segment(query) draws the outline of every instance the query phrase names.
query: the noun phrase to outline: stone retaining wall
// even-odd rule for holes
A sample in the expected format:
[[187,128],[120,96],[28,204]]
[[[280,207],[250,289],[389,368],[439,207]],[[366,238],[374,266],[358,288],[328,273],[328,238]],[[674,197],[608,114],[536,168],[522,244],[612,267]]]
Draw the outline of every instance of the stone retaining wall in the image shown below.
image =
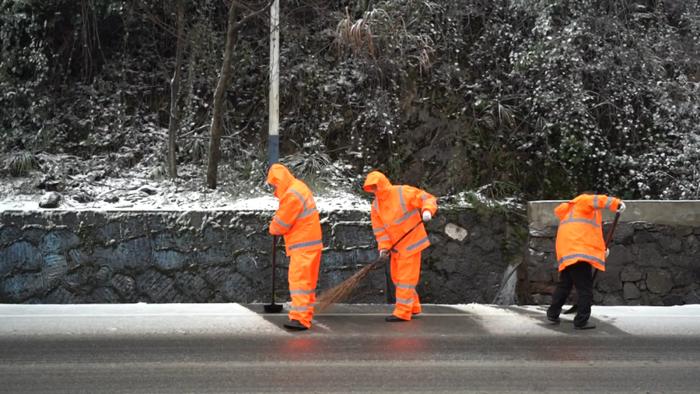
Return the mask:
[[[270,297],[271,257],[271,238],[267,233],[267,225],[272,215],[271,211],[39,211],[0,211],[0,303],[17,303],[218,302],[268,302]],[[422,275],[418,289],[423,301],[439,303],[491,302],[498,291],[506,269],[513,259],[504,249],[504,245],[513,244],[504,215],[492,212],[480,213],[472,208],[443,208],[427,226],[433,246],[424,253]],[[319,282],[319,291],[334,285],[377,257],[368,212],[361,211],[321,212],[325,245]],[[352,302],[384,302],[384,272],[373,273],[353,298]],[[288,262],[281,244],[278,250],[278,300],[288,300],[286,272]]]
[[[613,237],[605,272],[598,273],[594,290],[594,302],[603,305],[676,305],[690,303],[700,303],[700,201],[626,201],[627,209],[622,215]],[[552,211],[559,201],[536,201],[528,204],[529,232],[526,278],[520,278],[527,288],[525,302],[546,304],[550,302],[557,278],[555,250],[555,237],[558,223]],[[608,231],[612,216],[608,213],[605,217],[604,232]]]

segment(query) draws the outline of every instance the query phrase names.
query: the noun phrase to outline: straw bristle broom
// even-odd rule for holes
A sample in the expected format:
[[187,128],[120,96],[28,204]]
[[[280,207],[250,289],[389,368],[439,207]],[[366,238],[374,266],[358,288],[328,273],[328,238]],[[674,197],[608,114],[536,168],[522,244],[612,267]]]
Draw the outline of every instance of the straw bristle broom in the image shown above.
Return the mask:
[[388,258],[378,258],[378,259],[367,265],[339,284],[327,290],[320,295],[316,302],[316,310],[320,312],[326,309],[331,305],[345,300],[350,297],[354,291],[359,285],[368,275],[371,271],[379,268],[387,262]]
[[[371,263],[365,266],[348,278],[339,284],[323,292],[316,300],[316,309],[319,313],[331,305],[345,300],[349,297],[364,279],[368,276],[370,272],[381,267],[388,262],[389,258],[387,257],[380,257]],[[403,239],[423,222],[419,221],[398,240],[393,244],[389,250],[393,250]]]

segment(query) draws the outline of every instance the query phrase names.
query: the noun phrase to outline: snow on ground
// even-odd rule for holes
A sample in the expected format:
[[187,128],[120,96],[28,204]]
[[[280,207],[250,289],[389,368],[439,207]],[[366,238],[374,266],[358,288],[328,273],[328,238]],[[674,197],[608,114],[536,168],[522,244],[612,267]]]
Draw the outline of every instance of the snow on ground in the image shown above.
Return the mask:
[[[623,333],[627,335],[646,336],[700,336],[700,305],[684,305],[659,307],[649,306],[596,306],[592,308],[591,321],[597,325],[596,329],[589,332],[607,335],[616,335]],[[570,335],[573,330],[573,315],[561,315],[562,322],[557,325],[549,324],[546,319],[546,306],[539,305],[519,306],[499,306],[480,304],[463,304],[459,305],[448,305],[452,308],[471,315],[475,318],[493,335],[559,336]]]
[[[278,199],[269,194],[265,195],[261,192],[248,196],[236,196],[223,190],[219,191],[167,190],[146,184],[135,189],[130,193],[122,193],[120,199],[114,202],[100,201],[81,203],[74,200],[64,198],[58,210],[126,210],[130,211],[159,210],[175,211],[192,210],[276,210],[279,203]],[[370,200],[347,192],[338,191],[331,194],[325,194],[315,197],[317,208],[322,212],[345,210],[370,210]],[[38,210],[41,195],[19,194],[18,195],[0,196],[0,211],[18,210],[23,211]],[[151,195],[141,190],[144,186],[151,191],[155,190],[156,194]]]
[[[591,321],[597,324],[599,331],[609,331],[608,327],[628,334],[642,336],[700,336],[700,305],[691,305],[663,306],[592,306]],[[546,306],[522,306],[513,308],[535,314],[535,318],[541,325],[545,326]],[[562,325],[572,325],[573,315],[562,315]]]
[[[130,169],[118,168],[113,162],[119,160],[106,156],[94,157],[87,161],[81,161],[75,155],[40,155],[45,164],[41,171],[33,171],[22,177],[0,177],[0,211],[11,210],[38,210],[41,197],[48,191],[55,190],[61,195],[60,210],[129,210],[133,211],[154,210],[182,211],[187,210],[275,210],[278,203],[269,190],[264,189],[264,174],[254,174],[245,181],[229,166],[221,166],[218,187],[212,191],[204,185],[205,175],[201,166],[183,165],[178,168],[179,178],[175,181],[170,180],[155,167],[142,163]],[[372,196],[359,190],[358,183],[362,180],[343,175],[339,169],[336,174],[319,185],[310,184],[320,211],[358,210],[369,211]],[[449,196],[439,196],[439,204],[443,206],[468,206],[478,204],[490,207],[523,208],[515,198],[496,200],[489,198],[490,184],[477,189]]]
[[[223,162],[219,164],[217,189],[210,189],[205,185],[206,167],[201,163],[179,163],[178,176],[174,181],[167,176],[159,150],[143,149],[140,155],[134,154],[132,147],[124,147],[123,151],[92,155],[87,157],[63,153],[39,153],[34,155],[34,168],[17,177],[9,176],[9,171],[0,171],[0,211],[11,210],[39,210],[39,200],[48,192],[58,192],[61,198],[58,210],[170,210],[174,211],[193,210],[275,210],[279,203],[266,187],[264,164],[253,162],[246,167],[237,162]],[[369,210],[369,196],[359,189],[357,180],[346,171],[348,166],[342,162],[327,163],[320,169],[312,172],[301,156],[288,158],[288,166],[297,166],[301,178],[313,189],[319,211],[356,210]],[[0,153],[0,163],[6,162]]]
[[[25,305],[0,304],[0,337],[19,337],[35,335],[67,335],[72,336],[97,335],[170,335],[174,334],[239,335],[290,335],[279,326],[286,318],[286,313],[265,315],[261,304],[140,304]],[[484,335],[518,337],[563,337],[573,335],[583,335],[595,337],[700,337],[700,305],[688,305],[668,307],[631,306],[593,306],[592,320],[598,327],[594,330],[582,332],[573,329],[572,316],[566,315],[558,325],[550,325],[545,318],[545,306],[500,306],[479,304],[443,305],[424,304],[422,316],[408,326],[415,335]],[[396,335],[396,331],[386,329],[383,319],[389,311],[390,306],[382,304],[338,304],[331,313],[320,313],[315,316],[316,326],[322,330],[312,330],[313,335],[349,335],[348,327],[356,327],[358,319],[378,324],[368,326],[368,331],[357,335]],[[475,330],[455,331],[454,326],[471,327]]]
[[41,305],[0,305],[0,319],[5,323],[0,326],[0,337],[60,334],[75,337],[90,335],[111,336],[162,335],[183,335],[194,333],[213,335],[230,335],[239,334],[268,336],[272,335],[283,336],[290,334],[255,311],[243,305],[234,303],[224,304],[139,304],[89,304]]
[[[269,192],[256,187],[244,191],[233,185],[222,183],[218,189],[212,190],[205,187],[180,184],[168,181],[158,182],[141,179],[112,178],[98,185],[83,185],[81,190],[88,190],[93,197],[92,201],[80,202],[76,199],[81,195],[73,190],[58,192],[63,196],[58,210],[122,210],[133,211],[156,210],[173,211],[196,210],[276,210],[279,201]],[[322,190],[314,194],[318,210],[325,212],[345,210],[354,210],[369,211],[372,195],[355,193],[340,189]],[[23,211],[39,210],[39,201],[43,193],[27,193],[26,187],[16,186],[22,181],[5,178],[0,188],[0,211],[18,210]],[[474,192],[467,192],[450,196],[439,197],[439,204],[443,206],[472,206],[470,199],[475,199],[480,203],[490,207],[523,208],[516,199],[494,200]]]
[[[205,175],[202,168],[192,165],[180,166],[179,177],[175,182],[162,175],[152,174],[153,168],[142,165],[127,170],[117,169],[114,174],[104,169],[108,167],[108,160],[102,157],[95,157],[87,162],[79,162],[74,156],[56,155],[51,162],[61,162],[61,168],[49,167],[55,171],[48,175],[40,171],[34,171],[22,177],[0,177],[0,210],[38,210],[41,197],[50,190],[55,190],[61,195],[60,210],[129,210],[133,211],[150,210],[275,210],[279,201],[272,196],[271,190],[264,188],[264,176],[256,176],[249,180],[241,180],[229,166],[221,166],[217,189],[208,189],[204,183]],[[350,210],[369,210],[369,195],[361,196],[362,192],[352,193],[352,185],[334,181],[322,186],[312,186],[319,211]]]
[[[338,192],[332,195],[324,195],[315,197],[316,204],[319,211],[326,212],[344,210],[370,210],[370,201],[349,193]],[[225,208],[227,209],[238,210],[275,210],[278,206],[278,199],[272,196],[263,196],[237,200]]]

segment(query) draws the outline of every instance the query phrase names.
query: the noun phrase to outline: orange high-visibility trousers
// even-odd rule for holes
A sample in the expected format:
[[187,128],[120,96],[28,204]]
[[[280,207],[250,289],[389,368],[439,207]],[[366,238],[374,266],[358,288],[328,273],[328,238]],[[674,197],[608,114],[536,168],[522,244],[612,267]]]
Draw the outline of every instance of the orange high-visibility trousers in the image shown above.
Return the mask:
[[314,304],[316,300],[316,290],[321,258],[321,250],[311,250],[292,253],[290,256],[290,263],[288,273],[288,280],[290,293],[292,301],[292,305],[288,315],[290,320],[297,320],[306,327],[310,329],[314,311]]
[[419,252],[408,256],[401,256],[397,253],[391,253],[391,274],[392,280],[396,288],[396,301],[393,315],[404,320],[410,320],[413,314],[421,313],[421,307],[419,297],[416,288],[419,280],[421,261],[421,253]]

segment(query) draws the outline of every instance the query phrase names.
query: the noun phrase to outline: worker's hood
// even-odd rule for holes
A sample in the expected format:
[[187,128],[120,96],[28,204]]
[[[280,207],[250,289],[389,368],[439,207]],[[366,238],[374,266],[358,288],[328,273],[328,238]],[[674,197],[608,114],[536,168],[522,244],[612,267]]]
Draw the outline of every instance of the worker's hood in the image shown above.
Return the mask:
[[268,172],[267,183],[271,185],[275,188],[274,195],[275,197],[280,198],[284,195],[295,179],[291,172],[283,165],[278,163],[274,163],[270,168]]
[[573,209],[574,202],[572,202],[574,200],[559,204],[554,210],[555,215],[557,216],[560,221],[564,219],[568,214],[571,209]]
[[373,171],[368,174],[363,186],[363,190],[367,192],[374,193],[378,196],[384,195],[389,192],[392,185],[391,183],[385,175],[378,171]]
[[[555,215],[557,216],[559,220],[563,220],[570,212],[578,202],[586,196],[584,193],[567,202],[559,204],[554,211]],[[584,211],[591,210],[594,208],[586,206],[580,207]]]

